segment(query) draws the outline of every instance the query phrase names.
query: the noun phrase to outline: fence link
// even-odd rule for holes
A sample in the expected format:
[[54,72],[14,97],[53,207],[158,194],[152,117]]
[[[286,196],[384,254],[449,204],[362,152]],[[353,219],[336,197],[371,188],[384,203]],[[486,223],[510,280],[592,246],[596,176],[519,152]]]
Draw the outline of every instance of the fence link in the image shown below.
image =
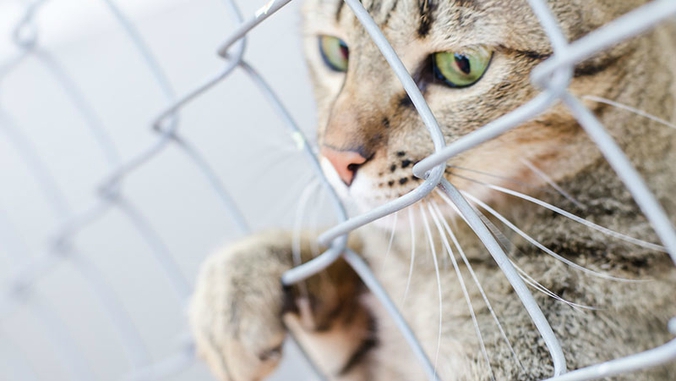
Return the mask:
[[[127,197],[127,183],[169,150],[177,152],[209,188],[241,235],[250,231],[249,222],[229,193],[227,183],[215,168],[220,165],[206,158],[199,144],[194,144],[182,129],[181,114],[236,72],[242,74],[261,93],[304,155],[329,198],[339,224],[320,235],[319,242],[330,248],[315,259],[285,273],[282,280],[286,284],[296,283],[322,270],[342,256],[357,272],[394,319],[431,379],[437,378],[434,368],[404,320],[360,256],[346,248],[346,237],[350,231],[409,206],[436,190],[443,192],[482,241],[512,285],[549,349],[554,368],[551,380],[589,380],[653,366],[676,358],[676,340],[641,354],[569,372],[559,342],[527,287],[488,228],[459,191],[442,176],[448,159],[488,140],[493,139],[561,102],[568,108],[608,160],[654,227],[666,250],[676,262],[676,233],[661,207],[617,145],[590,111],[566,90],[575,64],[676,14],[676,1],[656,0],[573,42],[566,41],[544,0],[529,0],[530,4],[551,41],[555,53],[532,72],[532,82],[543,90],[540,95],[518,109],[447,145],[434,117],[417,86],[381,32],[358,0],[345,0],[394,70],[425,124],[434,143],[435,153],[413,166],[413,174],[424,180],[416,190],[366,214],[349,218],[323,175],[312,146],[272,88],[246,59],[248,34],[292,0],[271,0],[260,8],[252,18],[244,19],[234,1],[223,0],[224,13],[236,28],[220,46],[214,48],[223,60],[222,66],[190,90],[178,93],[136,24],[111,0],[101,1],[133,47],[163,98],[164,105],[147,126],[156,136],[133,155],[123,154],[111,136],[108,124],[97,112],[85,93],[52,53],[42,48],[38,14],[49,4],[49,0],[23,2],[23,9],[11,31],[14,53],[0,62],[0,93],[15,71],[26,65],[39,65],[57,85],[84,122],[99,154],[105,159],[105,169],[88,207],[76,209],[41,151],[41,146],[13,116],[7,101],[0,100],[0,139],[14,150],[41,193],[35,195],[49,208],[58,227],[38,255],[29,255],[37,244],[26,239],[10,214],[0,209],[0,242],[11,263],[8,281],[0,290],[0,334],[11,349],[6,359],[14,379],[26,380],[41,379],[20,345],[13,344],[5,322],[18,313],[28,312],[43,329],[44,337],[56,349],[52,355],[66,368],[69,379],[90,380],[99,378],[87,355],[53,307],[59,298],[43,297],[44,290],[35,285],[51,275],[61,262],[67,262],[92,292],[107,316],[131,368],[120,372],[119,379],[130,380],[163,379],[179,373],[193,364],[194,356],[191,340],[186,336],[181,339],[177,349],[163,360],[154,361],[143,334],[129,313],[115,286],[107,281],[105,273],[87,252],[80,249],[76,238],[112,214],[123,221],[149,247],[154,265],[163,272],[181,306],[191,293],[190,281],[177,262],[170,247],[140,206]],[[672,321],[672,331],[676,334],[676,323]],[[116,239],[103,236],[103,241]]]

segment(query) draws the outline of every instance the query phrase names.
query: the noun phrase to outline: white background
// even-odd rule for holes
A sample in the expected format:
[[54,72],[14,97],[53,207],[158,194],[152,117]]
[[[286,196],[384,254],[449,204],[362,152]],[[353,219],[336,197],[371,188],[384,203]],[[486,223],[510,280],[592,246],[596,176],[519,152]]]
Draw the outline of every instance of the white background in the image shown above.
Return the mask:
[[[55,73],[55,67],[83,97],[92,114],[100,120],[124,162],[144,151],[158,139],[149,124],[167,103],[147,65],[103,1],[81,0],[47,0],[37,13],[38,47],[49,62],[32,54],[0,80],[0,294],[7,295],[7,285],[23,262],[30,262],[44,253],[63,221],[56,217],[25,151],[28,146],[56,182],[74,213],[81,213],[97,201],[97,186],[110,169],[89,127]],[[244,212],[253,229],[292,225],[300,194],[312,174],[276,115],[242,73],[237,72],[184,108],[180,115],[180,132],[204,156]],[[30,288],[29,296],[0,321],[0,380],[21,380],[25,375],[40,380],[68,380],[73,378],[63,360],[67,345],[59,345],[58,337],[70,339],[97,380],[120,380],[132,370],[114,326],[91,286],[66,258]],[[76,234],[71,243],[103,272],[102,280],[113,288],[155,362],[173,355],[186,340],[185,307],[156,261],[150,248],[122,213],[114,208]],[[192,285],[203,258],[239,234],[228,213],[197,167],[179,150],[170,146],[124,180],[122,192],[150,222]],[[153,52],[179,97],[219,72],[226,64],[214,52],[235,25],[221,0],[115,0]],[[251,32],[245,57],[267,79],[304,130],[314,131],[314,110],[301,51],[299,5],[298,0]],[[21,53],[11,41],[12,29],[23,12],[23,1],[0,0],[0,71]],[[211,380],[206,369],[197,363],[169,380]],[[264,1],[240,0],[243,13],[249,19]],[[41,319],[40,308],[49,310],[52,326]],[[276,379],[299,379],[287,372]],[[309,215],[319,214],[319,207],[314,205]],[[287,367],[295,371],[303,366],[293,363]]]

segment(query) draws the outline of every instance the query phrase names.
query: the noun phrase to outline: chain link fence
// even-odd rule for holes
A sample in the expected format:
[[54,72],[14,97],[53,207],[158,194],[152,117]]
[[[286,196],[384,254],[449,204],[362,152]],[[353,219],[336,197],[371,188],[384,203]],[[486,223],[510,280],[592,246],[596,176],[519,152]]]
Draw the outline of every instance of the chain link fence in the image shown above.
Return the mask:
[[[144,380],[176,377],[195,362],[191,339],[182,333],[184,304],[190,294],[194,268],[204,254],[187,266],[177,261],[175,249],[206,253],[201,233],[230,230],[246,235],[255,219],[242,212],[242,202],[230,194],[239,182],[269,188],[268,174],[243,167],[249,158],[244,150],[206,155],[208,141],[194,142],[184,125],[185,114],[217,112],[198,108],[201,101],[218,93],[221,81],[241,96],[242,85],[259,92],[242,124],[227,117],[221,123],[205,122],[208,127],[225,129],[235,137],[240,129],[258,127],[257,110],[264,109],[285,129],[286,152],[304,155],[305,164],[322,187],[339,223],[319,236],[319,242],[330,247],[323,255],[286,273],[281,281],[290,285],[316,273],[343,256],[391,314],[431,379],[436,379],[434,368],[398,311],[360,257],[346,248],[346,236],[351,230],[409,206],[437,189],[445,193],[494,257],[518,295],[548,347],[555,369],[552,380],[589,380],[653,366],[676,358],[676,340],[644,353],[579,370],[568,370],[559,342],[528,289],[489,230],[456,188],[442,177],[447,159],[508,131],[560,101],[571,111],[611,164],[652,223],[666,250],[676,260],[676,236],[667,216],[620,149],[590,111],[566,90],[575,64],[676,14],[676,1],[656,0],[573,42],[566,41],[543,0],[529,1],[551,41],[555,53],[532,72],[532,82],[542,89],[541,94],[518,109],[446,146],[436,121],[413,80],[358,0],[345,1],[366,29],[396,73],[426,125],[435,146],[435,153],[414,166],[413,173],[424,180],[415,191],[364,215],[349,218],[323,176],[312,147],[279,96],[249,62],[247,41],[261,24],[291,1],[273,0],[259,7],[253,18],[244,18],[234,1],[222,0],[220,19],[235,30],[222,29],[227,41],[212,44],[222,59],[217,68],[198,75],[207,80],[190,82],[183,91],[176,91],[163,62],[148,42],[138,20],[133,20],[112,0],[100,0],[100,11],[117,24],[116,34],[128,44],[127,52],[144,68],[140,77],[103,82],[88,79],[117,74],[112,72],[70,72],[62,60],[43,46],[40,15],[58,9],[58,0],[25,1],[8,31],[13,46],[0,62],[0,134],[7,164],[19,166],[22,179],[2,179],[6,184],[31,182],[33,189],[6,186],[0,207],[0,247],[5,254],[4,284],[0,290],[0,332],[8,380],[56,379],[41,369],[62,368],[63,378],[81,380],[106,379]],[[153,96],[158,99],[150,123],[143,112],[130,120],[92,104],[88,91],[104,82],[111,88],[102,90],[108,98],[129,97],[132,105],[137,97]],[[204,197],[226,219],[211,226],[198,224],[199,215],[179,214],[191,209],[190,200]],[[100,374],[96,352],[112,342],[121,347],[125,357],[117,361],[117,374]],[[52,135],[67,142],[75,132],[89,136],[81,148],[63,145],[67,150],[78,149],[77,156],[54,148],[42,138]],[[37,102],[47,99],[70,114],[49,124],[32,124],[47,108]],[[178,29],[161,49],[166,52],[187,35],[204,41],[184,25],[164,25],[163,34]],[[50,288],[49,279],[66,262],[73,281],[67,288]],[[68,288],[92,291],[85,297],[100,307],[96,317],[69,295]],[[142,318],[128,312],[157,298],[169,308]],[[120,234],[134,236],[135,241],[146,248],[142,253],[123,251],[117,244]],[[137,140],[138,128],[128,138],[114,138],[118,130],[129,125],[143,126],[154,134]],[[136,272],[140,263],[162,275],[153,287],[134,288],[149,280]],[[26,87],[35,92],[20,104],[6,88]],[[155,225],[166,226],[177,214],[183,221],[170,237]],[[97,333],[85,343],[71,334],[74,324],[83,326],[83,332]],[[12,329],[26,326],[24,319],[41,329],[38,335]],[[163,336],[170,332],[174,342],[154,341],[144,330]],[[219,168],[227,162],[239,178],[227,179]],[[112,234],[105,227],[110,218],[126,230]],[[168,331],[158,332],[151,326],[171,320]],[[152,189],[138,192],[139,177],[152,185]],[[102,334],[88,326],[103,323],[111,328]],[[171,166],[156,167],[155,162],[169,156]],[[134,305],[127,298],[134,293],[143,294]],[[30,213],[35,209],[49,210],[50,216]],[[175,188],[180,190],[172,200],[164,195]],[[179,174],[189,173],[189,178],[172,183]],[[68,309],[79,311],[83,316],[67,316]],[[99,178],[93,184],[77,178]],[[200,185],[185,188],[183,181]],[[71,62],[85,59],[75,54]],[[16,74],[31,69],[30,76]],[[72,162],[61,163],[63,154]],[[176,236],[191,237],[182,242]],[[100,59],[116,60],[103,54]]]

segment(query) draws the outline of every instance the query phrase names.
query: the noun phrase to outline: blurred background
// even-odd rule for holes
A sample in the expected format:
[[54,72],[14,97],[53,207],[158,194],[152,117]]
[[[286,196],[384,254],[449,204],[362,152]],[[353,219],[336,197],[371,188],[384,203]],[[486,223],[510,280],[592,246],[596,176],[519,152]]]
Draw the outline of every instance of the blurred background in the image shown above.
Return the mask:
[[[76,0],[46,0],[34,9],[32,28],[22,28],[23,37],[37,35],[36,45],[28,51],[18,46],[12,36],[31,1],[0,0],[0,380],[153,379],[164,370],[168,380],[212,380],[204,365],[190,361],[190,340],[185,317],[185,294],[193,284],[201,262],[211,252],[242,234],[202,167],[174,143],[164,146],[143,164],[127,173],[119,184],[121,198],[112,204],[101,198],[100,186],[118,164],[129,162],[156,145],[160,137],[150,124],[170,103],[145,59],[106,1]],[[302,192],[310,182],[312,171],[279,117],[240,69],[181,109],[177,128],[182,138],[194,149],[236,202],[252,229],[294,225]],[[215,54],[219,45],[236,26],[223,0],[117,0],[113,1],[152,54],[176,96],[182,96],[222,71],[227,63]],[[300,3],[295,1],[251,32],[245,57],[271,85],[302,129],[311,135],[314,128],[313,102],[301,50]],[[303,360],[287,360],[274,380],[306,379]],[[320,195],[306,212],[313,225],[325,220]],[[245,19],[250,19],[265,1],[238,0]]]

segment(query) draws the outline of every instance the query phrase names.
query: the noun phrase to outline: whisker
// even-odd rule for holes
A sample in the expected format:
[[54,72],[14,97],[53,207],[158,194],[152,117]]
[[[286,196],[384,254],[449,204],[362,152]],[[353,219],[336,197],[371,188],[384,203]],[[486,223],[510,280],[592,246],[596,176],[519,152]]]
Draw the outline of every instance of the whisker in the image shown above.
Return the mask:
[[466,255],[453,231],[447,222],[443,217],[443,215],[436,202],[432,203],[438,218],[445,228],[446,232],[453,242],[471,276],[479,291],[485,304],[494,320],[515,361],[524,373],[526,372],[507,336],[505,331],[492,306]]
[[[269,199],[265,200],[269,218],[288,214],[287,205],[297,205],[301,198],[298,195],[304,192],[311,182],[315,181],[319,181],[316,173],[310,171],[300,175],[284,186],[284,191],[280,193],[278,192],[279,197],[275,199]],[[258,181],[262,178],[258,177],[254,181]],[[251,186],[257,187],[259,184]],[[264,185],[269,188],[269,184]]]
[[[583,309],[597,310],[598,308],[575,303],[567,300],[561,297],[538,282],[530,276],[511,260],[510,262],[520,274],[519,274],[522,279],[537,290],[557,300],[567,304],[573,307],[577,307]],[[505,251],[508,251],[513,245],[496,226],[481,213],[475,209],[484,223],[496,238]],[[451,200],[446,197],[441,197],[451,206],[457,210]],[[444,192],[439,192],[440,196],[445,196]]]
[[[489,230],[497,239],[502,248],[508,253],[512,244],[506,236],[493,224],[487,218],[487,217],[477,211],[477,214],[487,227]],[[455,213],[460,216],[465,223],[467,223],[466,219],[460,212],[455,205],[446,194],[438,189],[435,190],[445,203],[449,205],[453,209]],[[470,205],[476,212],[476,208],[470,204]]]
[[411,281],[414,267],[415,257],[415,249],[416,245],[415,238],[415,227],[412,210],[409,208],[408,212],[410,228],[411,244],[411,257],[410,266],[405,289],[404,295],[402,301],[402,305],[403,305],[407,297],[410,286]]
[[[473,210],[477,212],[477,214],[487,227],[492,234],[496,237],[503,249],[507,252],[509,252],[511,247],[513,246],[507,237],[489,220],[487,218],[484,214],[479,212],[474,206],[470,204]],[[455,213],[460,216],[465,223],[467,223],[466,219],[460,212],[455,205],[446,194],[438,189],[434,189],[437,193],[442,199],[444,202],[451,206]]]
[[[301,247],[301,235],[302,225],[309,200],[312,194],[314,194],[319,182],[316,178],[313,178],[305,187],[299,198],[299,199],[296,211],[292,233],[292,259],[295,267],[302,264]],[[309,297],[305,281],[298,283],[300,294],[305,298]]]
[[[456,165],[455,164],[447,166],[451,169],[455,169],[469,172],[481,175],[488,177],[497,179],[512,183],[516,185],[522,186],[530,188],[540,188],[540,187],[530,183],[523,181],[514,179],[509,177],[496,174],[480,170],[470,168]],[[463,176],[457,175],[461,178]],[[456,175],[458,173],[452,173]]]
[[[534,172],[540,177],[544,179],[552,189],[548,188],[544,188],[540,185],[518,180],[508,177],[494,174],[487,172],[454,165],[449,165],[449,168],[454,169],[458,169],[502,180],[524,188],[532,189],[540,192],[544,192],[550,194],[558,194],[562,195],[574,204],[584,210],[586,206],[574,198],[568,193],[566,192],[552,180],[543,172],[535,167],[539,172]],[[450,171],[449,173],[453,176],[467,180],[472,182],[484,184],[481,180],[457,173],[457,171]]]
[[[318,237],[320,234],[320,228],[319,217],[323,215],[323,211],[327,209],[320,206],[326,205],[327,199],[327,193],[325,189],[319,183],[318,188],[318,196],[317,207],[315,211],[314,227],[312,237]],[[318,255],[322,253],[321,247],[317,239],[311,239],[311,245],[313,257],[317,257]]]
[[381,267],[384,268],[387,260],[391,252],[392,247],[396,229],[397,228],[398,218],[398,211],[394,213],[393,219],[393,223],[391,229],[392,230],[390,235],[387,249],[384,257],[382,263]]
[[[316,178],[316,182],[315,189],[319,191],[312,192],[315,197],[313,200],[316,206],[313,210],[313,212],[307,220],[308,231],[311,235],[311,237],[315,237],[319,236],[319,218],[322,214],[323,208],[320,208],[326,200],[327,195],[318,178]],[[322,251],[318,239],[309,239],[310,251],[313,258],[315,258],[320,255]],[[325,284],[333,285],[334,283],[327,272],[323,271],[316,275],[324,279]],[[335,285],[332,289],[336,289]]]
[[523,157],[520,161],[534,173],[543,180],[560,194],[577,206],[579,208],[584,210],[587,207],[581,203],[573,197],[567,192],[557,184],[547,175],[543,171],[536,167],[533,163]]
[[516,226],[501,214],[489,206],[467,192],[461,191],[464,196],[498,219],[504,224],[523,238],[541,250],[558,260],[578,270],[594,276],[615,281],[628,282],[642,282],[645,280],[635,280],[616,277],[589,269],[577,264],[553,251],[531,237]]
[[560,296],[543,285],[529,275],[522,269],[516,264],[510,260],[510,262],[515,268],[519,274],[522,279],[529,285],[539,291],[552,298],[556,300],[564,303],[570,306],[580,312],[582,309],[587,310],[602,310],[599,308],[595,307],[581,304],[570,301]]
[[[326,193],[325,193],[320,185],[318,177],[315,181],[318,183],[315,186],[316,190],[311,194],[315,197],[312,200],[315,207],[311,209],[313,213],[310,214],[307,219],[307,230],[313,238],[319,236],[319,220],[322,210],[321,206],[325,200]],[[320,253],[320,245],[316,239],[310,239],[310,249],[313,257],[317,257]]]
[[499,186],[486,183],[476,180],[464,177],[463,178],[502,193],[510,195],[538,205],[597,231],[608,236],[619,239],[638,246],[653,250],[666,253],[666,249],[662,245],[656,244],[642,240],[623,234],[602,226],[586,220],[578,216],[560,208],[531,196],[509,189]]
[[298,266],[302,264],[302,260],[300,254],[301,249],[300,241],[300,237],[302,226],[306,212],[307,206],[312,195],[316,193],[315,188],[319,185],[319,181],[314,177],[304,188],[299,198],[296,210],[293,227],[293,236],[292,249],[294,265]]
[[443,308],[442,310],[443,303],[440,274],[437,259],[437,254],[427,216],[421,204],[418,204],[419,208],[428,240],[429,246],[431,250],[437,281],[439,304],[439,321],[437,346],[434,363],[435,374],[434,375],[434,379],[436,379],[436,371],[440,349],[442,332],[443,312]]
[[631,112],[635,114],[649,119],[672,128],[676,129],[676,125],[646,112],[633,107],[623,104],[604,98],[590,95],[582,96],[582,99],[594,101],[600,103],[606,104],[624,110]]
[[479,341],[482,353],[491,374],[491,378],[495,380],[494,374],[488,355],[478,321],[475,314],[467,288],[454,255],[447,238],[443,231],[439,219],[430,205],[428,203],[428,208],[439,233],[445,248],[450,258],[457,277],[459,282],[470,313],[471,315],[477,337]]

